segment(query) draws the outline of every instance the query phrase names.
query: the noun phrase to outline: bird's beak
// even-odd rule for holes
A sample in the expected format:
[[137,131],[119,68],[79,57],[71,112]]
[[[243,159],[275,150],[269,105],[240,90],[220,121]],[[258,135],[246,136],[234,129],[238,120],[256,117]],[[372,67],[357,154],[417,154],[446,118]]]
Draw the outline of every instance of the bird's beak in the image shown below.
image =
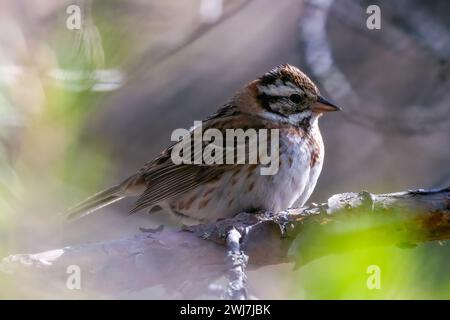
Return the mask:
[[341,108],[328,101],[324,98],[321,96],[319,96],[317,102],[312,105],[311,110],[314,112],[319,113],[321,113],[330,112],[343,110]]

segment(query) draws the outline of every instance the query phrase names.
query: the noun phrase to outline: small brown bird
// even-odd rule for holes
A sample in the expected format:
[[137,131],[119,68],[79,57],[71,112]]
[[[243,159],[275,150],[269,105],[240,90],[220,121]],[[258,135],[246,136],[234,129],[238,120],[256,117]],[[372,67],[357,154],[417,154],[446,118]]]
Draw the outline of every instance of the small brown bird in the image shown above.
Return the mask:
[[223,218],[231,217],[241,212],[251,212],[263,210],[275,212],[289,208],[298,200],[298,205],[303,205],[313,192],[323,164],[324,148],[317,121],[323,113],[340,110],[338,107],[321,97],[318,88],[307,76],[294,66],[285,64],[277,67],[241,88],[228,103],[202,122],[202,133],[211,128],[223,133],[230,129],[278,130],[278,169],[275,174],[262,175],[260,169],[264,166],[260,163],[229,164],[186,163],[178,164],[173,162],[172,152],[188,139],[193,138],[195,129],[191,129],[190,134],[163,151],[161,155],[144,165],[138,172],[119,184],[95,195],[68,211],[69,218],[82,216],[129,196],[139,196],[131,213],[146,208],[161,208],[187,222],[208,222]]

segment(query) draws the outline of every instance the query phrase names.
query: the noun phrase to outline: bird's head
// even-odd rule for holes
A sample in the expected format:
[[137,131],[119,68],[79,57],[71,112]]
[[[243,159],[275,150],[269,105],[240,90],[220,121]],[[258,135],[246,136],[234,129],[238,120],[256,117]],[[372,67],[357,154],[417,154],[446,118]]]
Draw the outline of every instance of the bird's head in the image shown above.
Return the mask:
[[304,119],[319,116],[324,113],[339,110],[341,109],[322,97],[316,85],[312,82],[310,78],[297,68],[287,64],[283,64],[273,69],[249,84],[256,102],[254,110],[255,111],[273,119],[285,120],[298,123]]

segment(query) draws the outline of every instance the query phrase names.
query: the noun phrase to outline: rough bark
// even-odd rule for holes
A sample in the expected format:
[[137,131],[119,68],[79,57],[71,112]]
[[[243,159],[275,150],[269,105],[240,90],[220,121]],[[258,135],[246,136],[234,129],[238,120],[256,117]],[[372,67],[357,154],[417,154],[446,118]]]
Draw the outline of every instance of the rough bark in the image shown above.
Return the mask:
[[290,209],[282,212],[254,214],[242,213],[231,219],[222,220],[215,223],[186,227],[179,230],[148,230],[131,238],[67,247],[35,254],[14,254],[3,259],[0,265],[2,271],[9,273],[18,281],[37,280],[49,284],[65,287],[67,266],[78,265],[83,273],[83,289],[109,293],[140,289],[160,285],[182,297],[194,297],[206,290],[210,284],[220,277],[228,274],[230,282],[225,295],[231,298],[243,298],[247,296],[244,272],[248,257],[248,268],[253,269],[263,266],[294,261],[297,267],[326,255],[335,254],[348,249],[340,244],[356,235],[364,235],[378,240],[371,245],[415,244],[426,241],[450,239],[450,188],[437,190],[419,190],[377,195],[366,192],[336,194],[325,203],[303,208]]

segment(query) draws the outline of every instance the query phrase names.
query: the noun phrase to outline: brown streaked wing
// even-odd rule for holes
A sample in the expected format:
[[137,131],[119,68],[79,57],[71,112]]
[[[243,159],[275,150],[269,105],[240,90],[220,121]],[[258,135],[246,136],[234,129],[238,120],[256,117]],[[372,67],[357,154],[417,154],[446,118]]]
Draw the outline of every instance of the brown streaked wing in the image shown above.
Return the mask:
[[[196,188],[200,185],[212,180],[218,178],[226,171],[225,167],[235,167],[231,165],[227,166],[223,165],[213,166],[187,165],[189,164],[176,165],[172,164],[173,168],[165,173],[159,174],[157,170],[146,177],[148,187],[136,202],[134,208],[129,212],[133,213],[147,207],[152,206],[171,197],[182,194]],[[151,177],[156,173],[158,178],[153,181]]]
[[[217,179],[226,172],[233,171],[236,167],[242,165],[232,164],[213,165],[199,164],[174,164],[171,159],[171,152],[174,146],[179,143],[183,143],[183,141],[179,141],[163,151],[161,155],[152,161],[147,163],[140,171],[146,182],[147,188],[137,201],[131,212],[132,213],[144,208],[154,205],[169,198],[179,195],[194,189],[199,186],[212,180]],[[214,128],[222,131],[224,135],[226,129],[247,129],[251,128],[256,129],[278,127],[278,124],[271,123],[258,117],[241,113],[235,107],[228,105],[221,109],[202,123],[203,130]],[[226,149],[225,154],[230,151]]]
[[[171,152],[174,146],[181,141],[172,145],[161,153],[161,155],[145,165],[140,171],[146,182],[147,188],[136,202],[134,207],[130,210],[131,214],[144,208],[152,206],[167,199],[184,193],[212,180],[217,179],[225,172],[235,169],[237,165],[225,165],[174,164],[171,159]],[[237,124],[237,128],[243,121],[233,121],[243,115],[231,106],[225,106],[216,114],[208,118],[203,124],[203,130],[210,128],[215,128],[221,130],[228,128],[233,128],[233,123]]]

